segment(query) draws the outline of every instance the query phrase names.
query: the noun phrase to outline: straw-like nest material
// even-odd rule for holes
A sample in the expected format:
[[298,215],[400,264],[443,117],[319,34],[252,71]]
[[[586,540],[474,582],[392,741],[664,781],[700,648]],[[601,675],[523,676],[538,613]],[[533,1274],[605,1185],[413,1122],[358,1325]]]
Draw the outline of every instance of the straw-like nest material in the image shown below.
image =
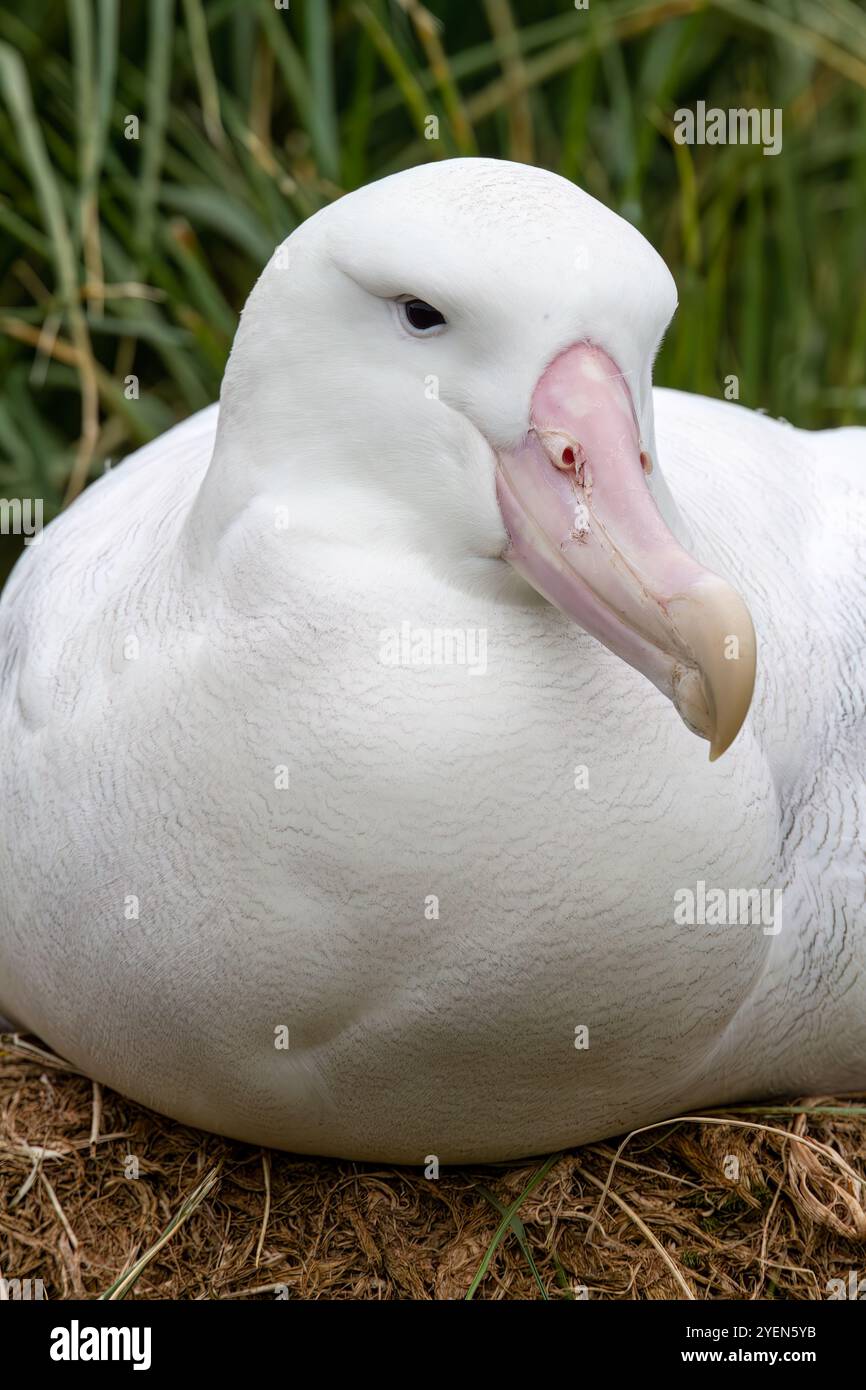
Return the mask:
[[0,1277],[42,1282],[47,1299],[114,1297],[189,1299],[266,1298],[442,1299],[479,1298],[703,1299],[776,1298],[807,1300],[828,1298],[828,1281],[863,1269],[866,1214],[859,1178],[866,1174],[866,1098],[809,1098],[797,1106],[734,1110],[699,1122],[674,1122],[636,1134],[621,1149],[615,1140],[545,1159],[460,1170],[443,1169],[436,1180],[412,1170],[269,1153],[180,1126],[88,1081],[32,1042],[6,1039],[0,1046]]

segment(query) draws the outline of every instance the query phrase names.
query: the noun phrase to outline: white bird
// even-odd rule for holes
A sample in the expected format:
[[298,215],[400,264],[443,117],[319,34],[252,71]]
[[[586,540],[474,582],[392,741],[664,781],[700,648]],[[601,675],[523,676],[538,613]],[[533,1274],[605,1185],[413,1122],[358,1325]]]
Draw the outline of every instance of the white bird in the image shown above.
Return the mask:
[[502,1159],[577,1144],[702,1106],[785,1092],[840,1091],[866,1085],[866,718],[866,431],[807,433],[728,403],[651,389],[652,361],[677,300],[667,267],[635,229],[559,176],[509,162],[463,159],[421,166],[348,195],[310,219],[273,254],[244,311],[219,401],[142,450],[93,486],[23,554],[0,602],[0,724],[4,786],[0,843],[0,1010],[100,1081],[176,1119],[245,1140],[305,1152],[414,1163]]

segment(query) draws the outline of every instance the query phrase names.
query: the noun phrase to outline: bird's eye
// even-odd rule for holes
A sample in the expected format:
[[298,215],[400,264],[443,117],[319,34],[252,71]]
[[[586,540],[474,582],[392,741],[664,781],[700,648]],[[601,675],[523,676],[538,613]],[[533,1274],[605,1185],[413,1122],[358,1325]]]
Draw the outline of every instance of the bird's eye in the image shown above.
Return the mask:
[[419,299],[410,299],[402,303],[402,310],[408,326],[416,333],[424,333],[446,323],[444,315],[438,310],[428,303]]

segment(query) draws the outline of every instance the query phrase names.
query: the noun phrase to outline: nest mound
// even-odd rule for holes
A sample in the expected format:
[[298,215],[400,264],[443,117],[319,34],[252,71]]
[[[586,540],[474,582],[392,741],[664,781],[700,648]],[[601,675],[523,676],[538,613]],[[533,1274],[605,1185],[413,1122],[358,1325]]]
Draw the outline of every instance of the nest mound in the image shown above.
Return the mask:
[[45,1298],[228,1299],[232,1298],[449,1299],[458,1298],[725,1299],[825,1299],[862,1266],[866,1234],[866,1098],[812,1098],[794,1103],[716,1111],[700,1120],[673,1120],[632,1136],[533,1161],[442,1171],[435,1180],[416,1170],[294,1156],[255,1148],[185,1128],[89,1081],[35,1043],[7,1036],[0,1045],[0,1277],[42,1282]]

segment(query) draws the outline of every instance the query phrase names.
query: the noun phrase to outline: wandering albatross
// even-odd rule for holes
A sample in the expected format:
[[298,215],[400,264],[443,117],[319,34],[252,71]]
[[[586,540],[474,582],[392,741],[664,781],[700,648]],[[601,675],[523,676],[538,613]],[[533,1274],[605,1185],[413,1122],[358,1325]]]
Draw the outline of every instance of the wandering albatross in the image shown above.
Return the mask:
[[652,361],[677,303],[672,275],[638,231],[564,179],[536,168],[483,158],[418,166],[347,195],[306,222],[273,255],[246,304],[219,399],[96,481],[22,556],[0,601],[0,723],[4,785],[0,855],[0,1010],[95,1078],[178,1120],[259,1144],[305,1152],[414,1163],[506,1159],[596,1139],[693,1108],[776,1093],[848,1090],[866,1084],[866,520],[866,430],[807,433],[733,404],[651,388]]

